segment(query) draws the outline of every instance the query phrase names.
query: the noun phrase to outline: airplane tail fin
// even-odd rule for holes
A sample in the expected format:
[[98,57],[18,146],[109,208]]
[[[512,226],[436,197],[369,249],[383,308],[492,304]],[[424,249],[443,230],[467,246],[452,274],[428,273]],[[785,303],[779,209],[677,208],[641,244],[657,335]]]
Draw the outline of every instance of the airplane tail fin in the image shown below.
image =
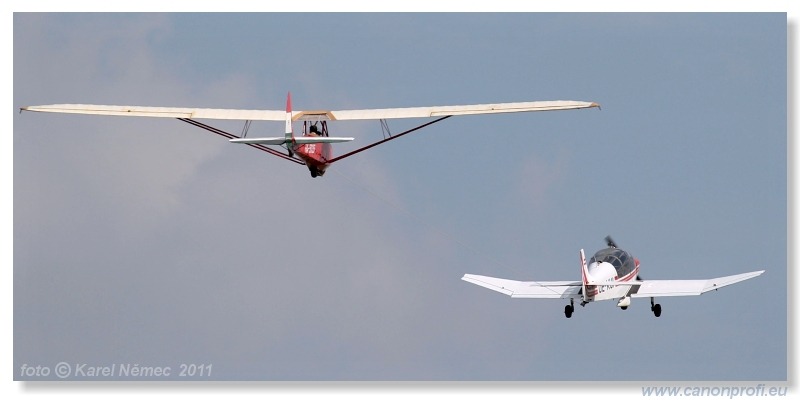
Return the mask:
[[291,143],[294,137],[293,135],[292,122],[292,113],[291,98],[291,94],[289,91],[287,94],[286,109],[285,132],[285,138],[287,146],[291,149]]
[[[298,141],[294,137],[293,133],[292,120],[291,92],[287,94],[286,108],[285,133],[283,137],[244,138],[234,138],[228,141],[233,143],[248,144],[273,145],[285,145],[289,156],[292,157],[294,152],[294,147],[298,144],[307,144],[312,142],[310,141],[304,141],[302,137]],[[320,141],[314,141],[314,143],[322,143],[351,141],[353,138],[333,138]]]
[[589,300],[587,293],[587,286],[589,282],[589,278],[588,269],[585,256],[585,253],[583,249],[580,249],[581,271],[582,287],[581,292],[582,290],[582,298],[584,302]]

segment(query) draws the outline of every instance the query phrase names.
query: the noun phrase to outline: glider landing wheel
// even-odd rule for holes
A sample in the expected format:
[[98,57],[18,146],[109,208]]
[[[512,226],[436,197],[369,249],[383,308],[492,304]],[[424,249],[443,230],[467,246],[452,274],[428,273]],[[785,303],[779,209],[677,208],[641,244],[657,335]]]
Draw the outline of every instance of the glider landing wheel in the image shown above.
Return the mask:
[[566,318],[571,318],[572,314],[574,310],[573,306],[569,305],[566,305],[564,311]]
[[660,304],[655,304],[652,308],[652,310],[654,314],[656,317],[660,317],[662,309]]

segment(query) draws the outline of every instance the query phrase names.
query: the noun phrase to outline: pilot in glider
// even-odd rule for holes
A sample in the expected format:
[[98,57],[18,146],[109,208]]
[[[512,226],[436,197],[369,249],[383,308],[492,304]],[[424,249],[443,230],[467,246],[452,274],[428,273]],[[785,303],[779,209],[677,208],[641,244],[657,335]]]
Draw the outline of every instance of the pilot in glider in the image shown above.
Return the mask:
[[520,281],[503,279],[465,273],[462,280],[517,298],[551,298],[570,299],[570,304],[565,306],[564,313],[569,319],[574,311],[574,300],[579,298],[581,307],[592,301],[617,300],[617,306],[624,310],[630,306],[632,298],[650,298],[651,310],[657,318],[661,316],[661,305],[655,303],[655,297],[686,296],[695,296],[761,275],[764,270],[704,280],[642,280],[639,274],[639,260],[617,246],[609,235],[606,239],[608,248],[596,252],[587,265],[584,250],[580,249],[581,281]]
[[[468,105],[332,111],[328,110],[292,111],[291,94],[287,94],[286,111],[274,110],[249,110],[161,107],[74,104],[59,104],[22,107],[19,111],[27,111],[122,116],[174,118],[230,139],[230,142],[244,144],[307,167],[313,177],[322,176],[332,163],[453,116],[502,113],[578,109],[600,107],[597,103],[577,101],[545,101]],[[358,149],[336,157],[331,155],[331,143],[353,141],[352,137],[329,137],[327,122],[343,120],[381,120],[384,138]],[[283,136],[252,138],[246,136],[252,121],[285,121],[285,132]],[[433,120],[395,135],[388,133],[387,119],[397,119],[402,118],[432,118]],[[245,122],[242,136],[238,136],[201,122],[197,119],[226,120],[240,120]],[[294,136],[293,122],[303,122],[300,136]],[[286,151],[269,147],[282,146]]]

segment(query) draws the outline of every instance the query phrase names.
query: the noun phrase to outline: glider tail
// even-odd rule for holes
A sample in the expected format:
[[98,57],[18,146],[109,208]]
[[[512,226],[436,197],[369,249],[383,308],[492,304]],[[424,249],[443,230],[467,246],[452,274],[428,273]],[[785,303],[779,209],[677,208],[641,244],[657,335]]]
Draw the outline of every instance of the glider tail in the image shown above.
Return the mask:
[[293,137],[292,120],[291,94],[289,91],[287,95],[286,108],[285,135],[287,147],[291,148],[294,136]]
[[287,96],[286,106],[285,133],[283,137],[245,138],[234,138],[229,141],[233,143],[248,144],[275,145],[285,145],[288,151],[288,155],[292,157],[299,147],[306,144],[325,144],[351,141],[355,139],[351,137],[311,137],[302,135],[296,138],[293,133],[293,118],[291,102],[291,93],[289,92]]
[[589,298],[587,292],[587,285],[589,282],[589,278],[588,269],[585,256],[585,253],[583,249],[580,250],[581,271],[582,287],[581,291],[582,295],[582,299],[584,303],[588,302]]

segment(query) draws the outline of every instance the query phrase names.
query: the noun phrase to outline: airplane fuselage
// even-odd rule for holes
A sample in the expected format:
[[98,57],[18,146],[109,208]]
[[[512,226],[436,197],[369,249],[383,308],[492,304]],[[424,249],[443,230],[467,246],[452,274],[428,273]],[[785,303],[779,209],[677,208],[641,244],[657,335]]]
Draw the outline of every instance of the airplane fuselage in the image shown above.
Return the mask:
[[[294,153],[304,161],[313,177],[322,176],[329,165],[328,162],[331,157],[331,145],[327,143],[311,143],[309,144],[305,144],[295,145],[293,148]],[[312,136],[303,136],[307,138]]]
[[[587,283],[602,283],[598,285],[586,285],[586,293],[583,297],[584,302],[624,298],[629,295],[632,285],[618,285],[621,283],[637,279],[639,271],[639,261],[627,252],[621,249],[611,247],[599,251],[592,257],[587,266]],[[623,304],[627,301],[619,301]]]

